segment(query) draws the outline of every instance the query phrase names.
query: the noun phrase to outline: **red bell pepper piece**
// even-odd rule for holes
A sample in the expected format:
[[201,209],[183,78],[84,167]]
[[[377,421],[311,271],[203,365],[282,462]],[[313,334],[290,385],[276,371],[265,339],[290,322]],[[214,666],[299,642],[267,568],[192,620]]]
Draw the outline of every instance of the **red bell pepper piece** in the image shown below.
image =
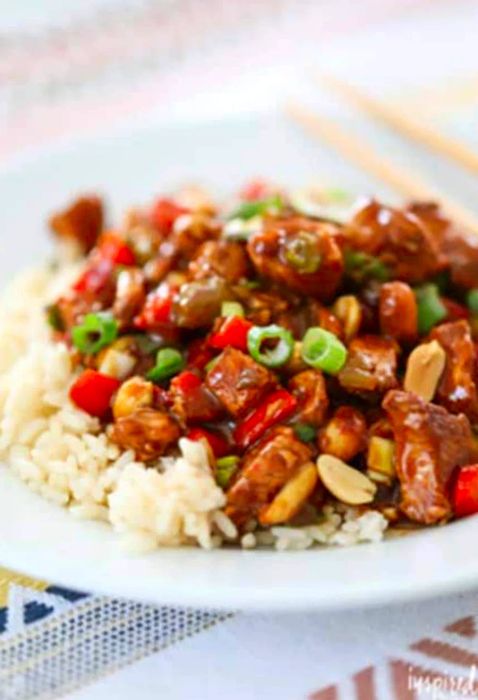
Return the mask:
[[201,370],[209,363],[209,361],[213,358],[214,354],[208,347],[207,342],[203,339],[198,338],[198,339],[193,340],[189,346],[187,354],[187,366]]
[[165,235],[170,233],[175,222],[178,217],[189,212],[188,209],[177,204],[174,200],[167,198],[159,198],[153,205],[150,216],[151,222],[155,228]]
[[456,517],[462,517],[478,513],[478,464],[472,464],[460,468],[459,472],[454,484],[452,499],[454,513]]
[[93,416],[101,418],[109,410],[112,397],[120,386],[122,382],[117,379],[90,369],[86,369],[78,378],[71,387],[70,392],[70,398],[79,408]]
[[465,306],[451,299],[442,296],[440,299],[447,311],[447,321],[453,321],[465,319],[465,320],[469,319],[470,315],[469,309]]
[[117,265],[131,266],[136,264],[135,254],[119,234],[113,231],[109,231],[102,234],[99,239],[96,248],[97,254],[103,259],[108,260]]
[[96,261],[84,271],[72,286],[73,290],[80,293],[87,293],[98,294],[107,286],[111,278],[113,266],[110,260],[105,259]]
[[141,330],[154,330],[161,326],[171,324],[171,318],[174,296],[176,292],[176,287],[171,287],[168,283],[163,283],[155,290],[147,296],[144,306],[139,314],[134,320],[134,325]]
[[200,428],[192,428],[186,435],[187,438],[194,441],[198,441],[202,439],[206,439],[210,446],[215,457],[218,458],[222,457],[230,453],[230,448],[228,443],[224,437],[210,431]]
[[174,377],[171,382],[170,387],[175,389],[181,392],[188,392],[192,391],[196,389],[202,385],[202,381],[198,375],[191,371],[185,370],[179,374]]
[[237,426],[234,432],[234,438],[239,447],[245,449],[258,440],[270,427],[292,415],[297,408],[298,404],[297,399],[285,389],[280,389],[268,395],[260,406],[247,416],[244,421]]
[[249,182],[241,189],[240,194],[240,199],[247,201],[255,201],[263,199],[269,194],[270,190],[270,186],[264,181],[260,179],[256,179]]
[[239,316],[231,316],[225,318],[218,331],[211,335],[208,342],[211,347],[217,349],[224,349],[229,346],[240,350],[246,352],[248,347],[247,342],[248,333],[254,324],[246,319]]

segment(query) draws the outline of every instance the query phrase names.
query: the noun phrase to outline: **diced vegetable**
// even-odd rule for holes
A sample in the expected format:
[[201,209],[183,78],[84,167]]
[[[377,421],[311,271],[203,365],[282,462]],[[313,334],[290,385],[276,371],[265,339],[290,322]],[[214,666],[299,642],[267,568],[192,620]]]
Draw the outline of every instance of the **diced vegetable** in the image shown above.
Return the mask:
[[216,483],[222,488],[226,488],[237,470],[239,465],[240,458],[235,455],[228,455],[216,460]]
[[176,292],[176,288],[164,283],[148,295],[144,306],[139,315],[135,318],[134,323],[136,327],[142,330],[156,330],[157,328],[171,323],[171,316],[173,304],[173,299]]
[[222,323],[220,327],[209,339],[209,344],[212,348],[219,349],[224,349],[229,346],[242,351],[247,351],[248,347],[248,334],[253,325],[250,321],[238,316],[228,316]]
[[317,435],[317,430],[312,425],[304,423],[296,423],[293,427],[295,433],[298,438],[304,442],[310,442],[314,441]]
[[204,439],[208,442],[215,457],[218,458],[223,457],[230,451],[230,447],[226,439],[218,434],[202,428],[193,428],[187,433],[186,437],[191,440],[198,441]]
[[[292,356],[294,345],[294,339],[290,331],[278,325],[273,325],[265,327],[254,326],[248,331],[247,340],[247,347],[253,359],[269,368],[274,368],[279,367],[287,363]],[[272,348],[267,346],[272,343],[276,343]]]
[[186,370],[177,375],[171,382],[171,386],[173,386],[180,391],[184,392],[188,392],[196,389],[201,386],[202,382],[199,376],[193,372]]
[[438,287],[434,284],[427,284],[415,290],[418,309],[418,329],[421,334],[427,334],[434,326],[447,317],[447,310],[440,298]]
[[367,458],[367,464],[368,470],[383,476],[386,481],[391,482],[395,475],[394,459],[395,451],[395,445],[393,441],[377,436],[372,436],[370,439]]
[[478,316],[478,287],[469,291],[467,297],[467,301],[468,307],[474,316]]
[[453,489],[453,509],[456,517],[464,517],[478,513],[478,464],[472,464],[460,467]]
[[336,374],[341,370],[345,363],[347,358],[347,350],[340,340],[333,334],[319,327],[313,327],[308,329],[302,341],[302,357],[305,362],[316,369],[320,369],[329,374]]
[[171,377],[180,372],[184,368],[185,364],[184,358],[180,352],[173,348],[163,348],[158,351],[156,360],[156,364],[154,368],[148,372],[147,377],[150,381],[157,383],[161,382]]
[[349,250],[345,250],[345,265],[346,273],[355,279],[356,281],[361,282],[367,279],[375,279],[379,281],[385,282],[390,278],[391,274],[386,265],[378,258],[361,251]]
[[317,246],[317,236],[310,232],[304,231],[300,232],[286,244],[285,257],[288,263],[294,267],[299,272],[305,274],[311,274],[317,272],[322,262],[322,258]]
[[112,343],[116,339],[118,332],[118,323],[112,315],[105,313],[91,314],[86,315],[81,325],[75,326],[72,330],[72,339],[73,343],[78,350],[84,354],[89,355],[95,354]]
[[297,407],[297,399],[291,394],[285,390],[279,389],[266,397],[260,406],[245,418],[242,422],[238,424],[234,432],[234,437],[238,445],[242,448],[246,448],[255,442],[271,427],[277,423],[286,419],[292,415]]
[[245,314],[243,306],[238,302],[231,301],[227,301],[222,303],[221,310],[221,316],[226,317],[233,316],[244,317]]
[[81,409],[92,416],[100,418],[104,416],[110,408],[112,397],[121,385],[121,381],[90,369],[87,369],[79,376],[70,389],[70,399]]
[[125,265],[123,266],[135,265],[136,261],[135,255],[132,249],[127,244],[120,235],[114,232],[105,232],[100,237],[97,248],[98,252],[101,257],[110,261],[116,265]]
[[184,214],[187,214],[189,210],[184,207],[177,204],[174,200],[166,198],[159,198],[154,204],[150,214],[151,222],[161,233],[168,234],[171,230],[177,218]]
[[263,215],[269,213],[275,214],[279,213],[283,206],[282,198],[277,194],[265,199],[245,202],[239,205],[229,217],[231,219],[237,218],[245,220],[253,219],[253,217]]

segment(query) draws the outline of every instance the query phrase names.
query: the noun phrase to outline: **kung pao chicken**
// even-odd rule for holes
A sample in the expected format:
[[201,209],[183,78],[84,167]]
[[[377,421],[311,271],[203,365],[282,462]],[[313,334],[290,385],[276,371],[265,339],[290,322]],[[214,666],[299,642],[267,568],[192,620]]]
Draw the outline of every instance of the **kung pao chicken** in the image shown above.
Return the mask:
[[434,203],[410,203],[400,210],[374,200],[352,203],[338,190],[295,197],[258,180],[249,184],[232,204],[219,209],[202,190],[190,188],[173,197],[160,197],[150,208],[131,210],[118,229],[105,228],[102,200],[95,196],[84,196],[49,221],[59,241],[74,244],[84,257],[84,270],[68,291],[47,309],[55,339],[68,344],[78,372],[69,394],[75,405],[100,420],[112,441],[155,469],[159,457],[176,454],[180,436],[207,442],[216,481],[227,497],[226,513],[241,530],[253,518],[263,527],[292,522],[310,505],[319,512],[325,503],[336,502],[380,511],[391,523],[434,524],[478,512],[478,369],[478,237],[454,225]]

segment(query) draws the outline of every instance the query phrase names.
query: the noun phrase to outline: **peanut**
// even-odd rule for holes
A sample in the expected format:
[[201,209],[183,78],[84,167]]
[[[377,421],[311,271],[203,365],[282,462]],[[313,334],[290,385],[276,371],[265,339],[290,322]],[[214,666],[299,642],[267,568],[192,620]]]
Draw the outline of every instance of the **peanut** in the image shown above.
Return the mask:
[[317,467],[319,475],[325,487],[340,501],[346,504],[353,505],[358,505],[368,503],[372,501],[376,493],[377,487],[369,478],[359,471],[351,467],[341,460],[331,455],[323,454],[317,459]]
[[312,462],[306,462],[299,470],[282,488],[270,505],[265,507],[262,511],[259,518],[261,524],[265,526],[273,525],[286,522],[296,514],[312,492],[317,482],[318,478],[317,470],[315,466]]
[[356,297],[352,295],[343,295],[337,299],[333,307],[333,314],[342,322],[345,338],[347,341],[354,337],[358,333],[362,319],[362,311],[360,303]]
[[139,377],[133,377],[121,385],[114,402],[113,409],[113,415],[116,420],[130,415],[138,409],[151,407],[153,403],[153,384]]
[[445,351],[437,341],[433,340],[431,342],[417,346],[412,352],[408,359],[404,383],[404,389],[415,394],[427,402],[432,400],[438,385],[441,376],[445,367],[446,359],[446,355]]

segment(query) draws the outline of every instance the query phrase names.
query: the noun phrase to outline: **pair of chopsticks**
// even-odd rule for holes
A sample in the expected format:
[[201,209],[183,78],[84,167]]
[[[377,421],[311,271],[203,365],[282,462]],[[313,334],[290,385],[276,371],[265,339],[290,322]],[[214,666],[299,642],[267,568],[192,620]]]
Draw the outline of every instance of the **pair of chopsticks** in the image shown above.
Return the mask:
[[[334,121],[298,103],[290,102],[286,107],[287,115],[314,137],[329,144],[349,160],[406,198],[439,201],[450,217],[478,233],[478,217],[461,204],[433,187],[419,176],[400,166],[393,163],[360,138],[345,130]],[[329,88],[370,116],[385,123],[395,131],[441,155],[445,156],[474,173],[478,173],[478,155],[468,151],[463,145],[412,118],[408,117],[382,102],[375,100],[354,87],[335,78],[321,78]]]

